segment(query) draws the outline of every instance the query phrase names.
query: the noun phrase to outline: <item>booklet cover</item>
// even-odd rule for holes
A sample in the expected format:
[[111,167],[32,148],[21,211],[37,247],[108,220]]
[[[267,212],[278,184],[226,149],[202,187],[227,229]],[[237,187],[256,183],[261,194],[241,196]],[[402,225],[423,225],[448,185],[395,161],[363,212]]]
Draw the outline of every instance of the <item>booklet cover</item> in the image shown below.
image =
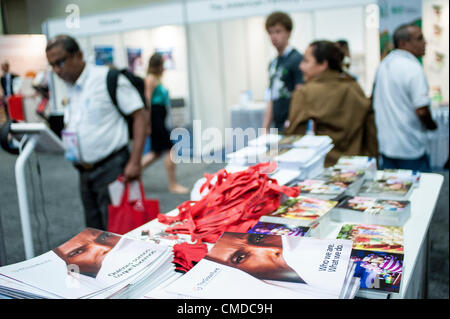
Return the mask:
[[32,292],[38,289],[45,291],[45,295],[51,294],[56,298],[88,298],[106,291],[111,294],[125,287],[133,277],[143,274],[162,256],[170,252],[168,247],[131,239],[97,229],[87,228],[74,237],[51,251],[31,259],[18,263],[6,266],[0,268],[0,274],[10,279],[33,288]]
[[365,175],[365,170],[361,169],[351,168],[344,168],[328,167],[318,176],[314,179],[323,180],[327,182],[340,183],[345,184],[348,188],[344,191],[349,195],[356,195],[359,191],[364,181]]
[[377,171],[377,163],[375,157],[361,156],[341,156],[338,161],[334,166],[336,168],[359,169],[365,170],[365,179],[374,179]]
[[316,198],[301,196],[288,199],[274,212],[267,215],[261,216],[260,221],[280,223],[286,223],[292,225],[307,226],[311,227],[319,222],[321,218],[333,208],[338,202],[334,201],[323,200]]
[[168,286],[165,291],[173,294],[189,296],[197,298],[261,299],[272,298],[339,298],[342,292],[346,288],[344,284],[348,273],[351,249],[351,241],[335,239],[319,239],[304,237],[269,235],[265,234],[235,233],[225,232],[205,257],[187,273]]
[[332,199],[341,195],[348,189],[347,183],[326,181],[317,179],[307,179],[302,181],[298,182],[298,186],[300,189],[300,193],[308,196],[323,199]]
[[403,241],[403,231],[402,227],[355,224],[347,224],[342,227],[337,238],[353,240],[353,249],[351,255],[352,261],[356,264],[355,275],[361,279],[361,284],[360,288],[373,289],[390,292],[399,293],[403,266],[403,256],[404,252]]
[[365,171],[361,169],[345,168],[340,168],[330,167],[325,169],[323,173],[318,176],[317,179],[322,179],[326,181],[335,182],[340,182],[349,185],[353,183],[362,179],[365,175]]
[[377,172],[377,179],[396,180],[401,180],[407,182],[412,182],[413,186],[418,186],[420,182],[421,175],[420,171],[413,170],[399,169],[385,169],[385,170]]
[[360,288],[365,289],[374,289],[387,292],[399,293],[403,267],[403,254],[398,254],[378,251],[356,250],[352,250],[351,259],[356,265],[354,276],[360,278]]
[[364,182],[358,194],[358,195],[363,196],[376,197],[388,199],[407,200],[411,193],[413,185],[412,181],[407,181],[399,179],[378,179],[374,180],[368,180]]
[[353,248],[363,250],[379,251],[399,253],[403,253],[403,228],[395,226],[367,225],[368,224],[345,224],[341,229],[338,235],[337,239],[348,239],[353,241]]
[[383,225],[392,226],[402,226],[410,216],[410,201],[379,199],[372,197],[346,196],[333,210],[331,214],[332,219],[336,221]]
[[277,235],[281,235],[296,236],[303,237],[307,236],[310,229],[309,227],[299,226],[295,226],[287,224],[283,224],[263,222],[259,221],[256,225],[249,230],[248,233],[263,234]]

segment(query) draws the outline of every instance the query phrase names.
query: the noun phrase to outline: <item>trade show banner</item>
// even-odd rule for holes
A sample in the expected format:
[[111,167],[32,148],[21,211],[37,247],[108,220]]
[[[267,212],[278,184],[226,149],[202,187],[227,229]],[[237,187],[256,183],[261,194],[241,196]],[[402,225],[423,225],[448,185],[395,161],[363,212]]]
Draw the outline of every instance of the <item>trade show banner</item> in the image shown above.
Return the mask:
[[449,66],[448,62],[449,42],[449,4],[448,0],[427,0],[423,2],[423,30],[424,36],[427,42],[426,53],[424,60],[424,66],[428,79],[430,87],[433,107],[438,107],[443,104],[448,104],[449,98]]
[[355,6],[369,4],[375,2],[372,0],[323,0],[319,1],[315,0],[199,0],[197,1],[186,1],[186,5],[187,23],[197,23],[210,21],[214,21],[243,18],[254,16],[267,15],[273,11],[282,11],[289,12],[315,10]]

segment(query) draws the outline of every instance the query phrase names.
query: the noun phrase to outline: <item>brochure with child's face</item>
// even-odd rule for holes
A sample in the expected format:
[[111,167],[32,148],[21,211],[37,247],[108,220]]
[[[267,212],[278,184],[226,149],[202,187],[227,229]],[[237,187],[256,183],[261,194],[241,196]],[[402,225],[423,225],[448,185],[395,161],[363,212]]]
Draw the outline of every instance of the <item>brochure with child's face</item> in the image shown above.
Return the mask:
[[283,298],[338,298],[341,294],[348,271],[351,251],[351,241],[341,240],[245,233],[229,233],[225,232],[202,260],[187,273],[167,287],[166,291],[175,294],[200,298]]

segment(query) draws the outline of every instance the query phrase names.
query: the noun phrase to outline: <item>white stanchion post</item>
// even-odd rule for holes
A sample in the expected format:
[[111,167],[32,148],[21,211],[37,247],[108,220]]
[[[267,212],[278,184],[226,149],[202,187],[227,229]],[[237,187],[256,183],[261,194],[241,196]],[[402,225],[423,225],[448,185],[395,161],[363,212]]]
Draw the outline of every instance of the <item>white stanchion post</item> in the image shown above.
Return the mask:
[[32,234],[29,213],[28,197],[27,193],[25,175],[25,169],[27,161],[33,152],[38,140],[38,135],[32,135],[29,140],[25,145],[23,149],[17,159],[15,166],[15,170],[19,208],[24,242],[25,254],[26,259],[34,258],[34,252]]

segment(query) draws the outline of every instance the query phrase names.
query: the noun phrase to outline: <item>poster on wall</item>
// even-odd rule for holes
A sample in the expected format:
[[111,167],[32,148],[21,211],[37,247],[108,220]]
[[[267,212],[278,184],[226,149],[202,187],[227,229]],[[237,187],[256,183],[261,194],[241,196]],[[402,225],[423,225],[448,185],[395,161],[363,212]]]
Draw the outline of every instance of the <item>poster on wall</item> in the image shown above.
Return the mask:
[[127,52],[128,68],[131,72],[136,74],[140,74],[144,72],[143,68],[142,53],[142,49],[140,48],[127,48]]
[[94,47],[95,55],[95,61],[96,65],[113,65],[114,59],[113,57],[114,53],[114,48],[111,46],[96,46]]
[[380,12],[379,22],[380,32],[380,55],[382,60],[394,47],[392,39],[393,33],[397,27],[403,24],[412,24],[422,27],[422,0],[378,0]]
[[167,70],[171,70],[175,69],[175,65],[173,57],[173,48],[157,48],[156,47],[155,52],[160,54],[162,56],[164,63],[164,69]]
[[427,74],[430,86],[432,101],[432,106],[437,108],[444,104],[448,103],[448,28],[448,1],[436,0],[429,0],[424,2],[424,36],[427,42],[426,53],[424,63],[425,70]]

